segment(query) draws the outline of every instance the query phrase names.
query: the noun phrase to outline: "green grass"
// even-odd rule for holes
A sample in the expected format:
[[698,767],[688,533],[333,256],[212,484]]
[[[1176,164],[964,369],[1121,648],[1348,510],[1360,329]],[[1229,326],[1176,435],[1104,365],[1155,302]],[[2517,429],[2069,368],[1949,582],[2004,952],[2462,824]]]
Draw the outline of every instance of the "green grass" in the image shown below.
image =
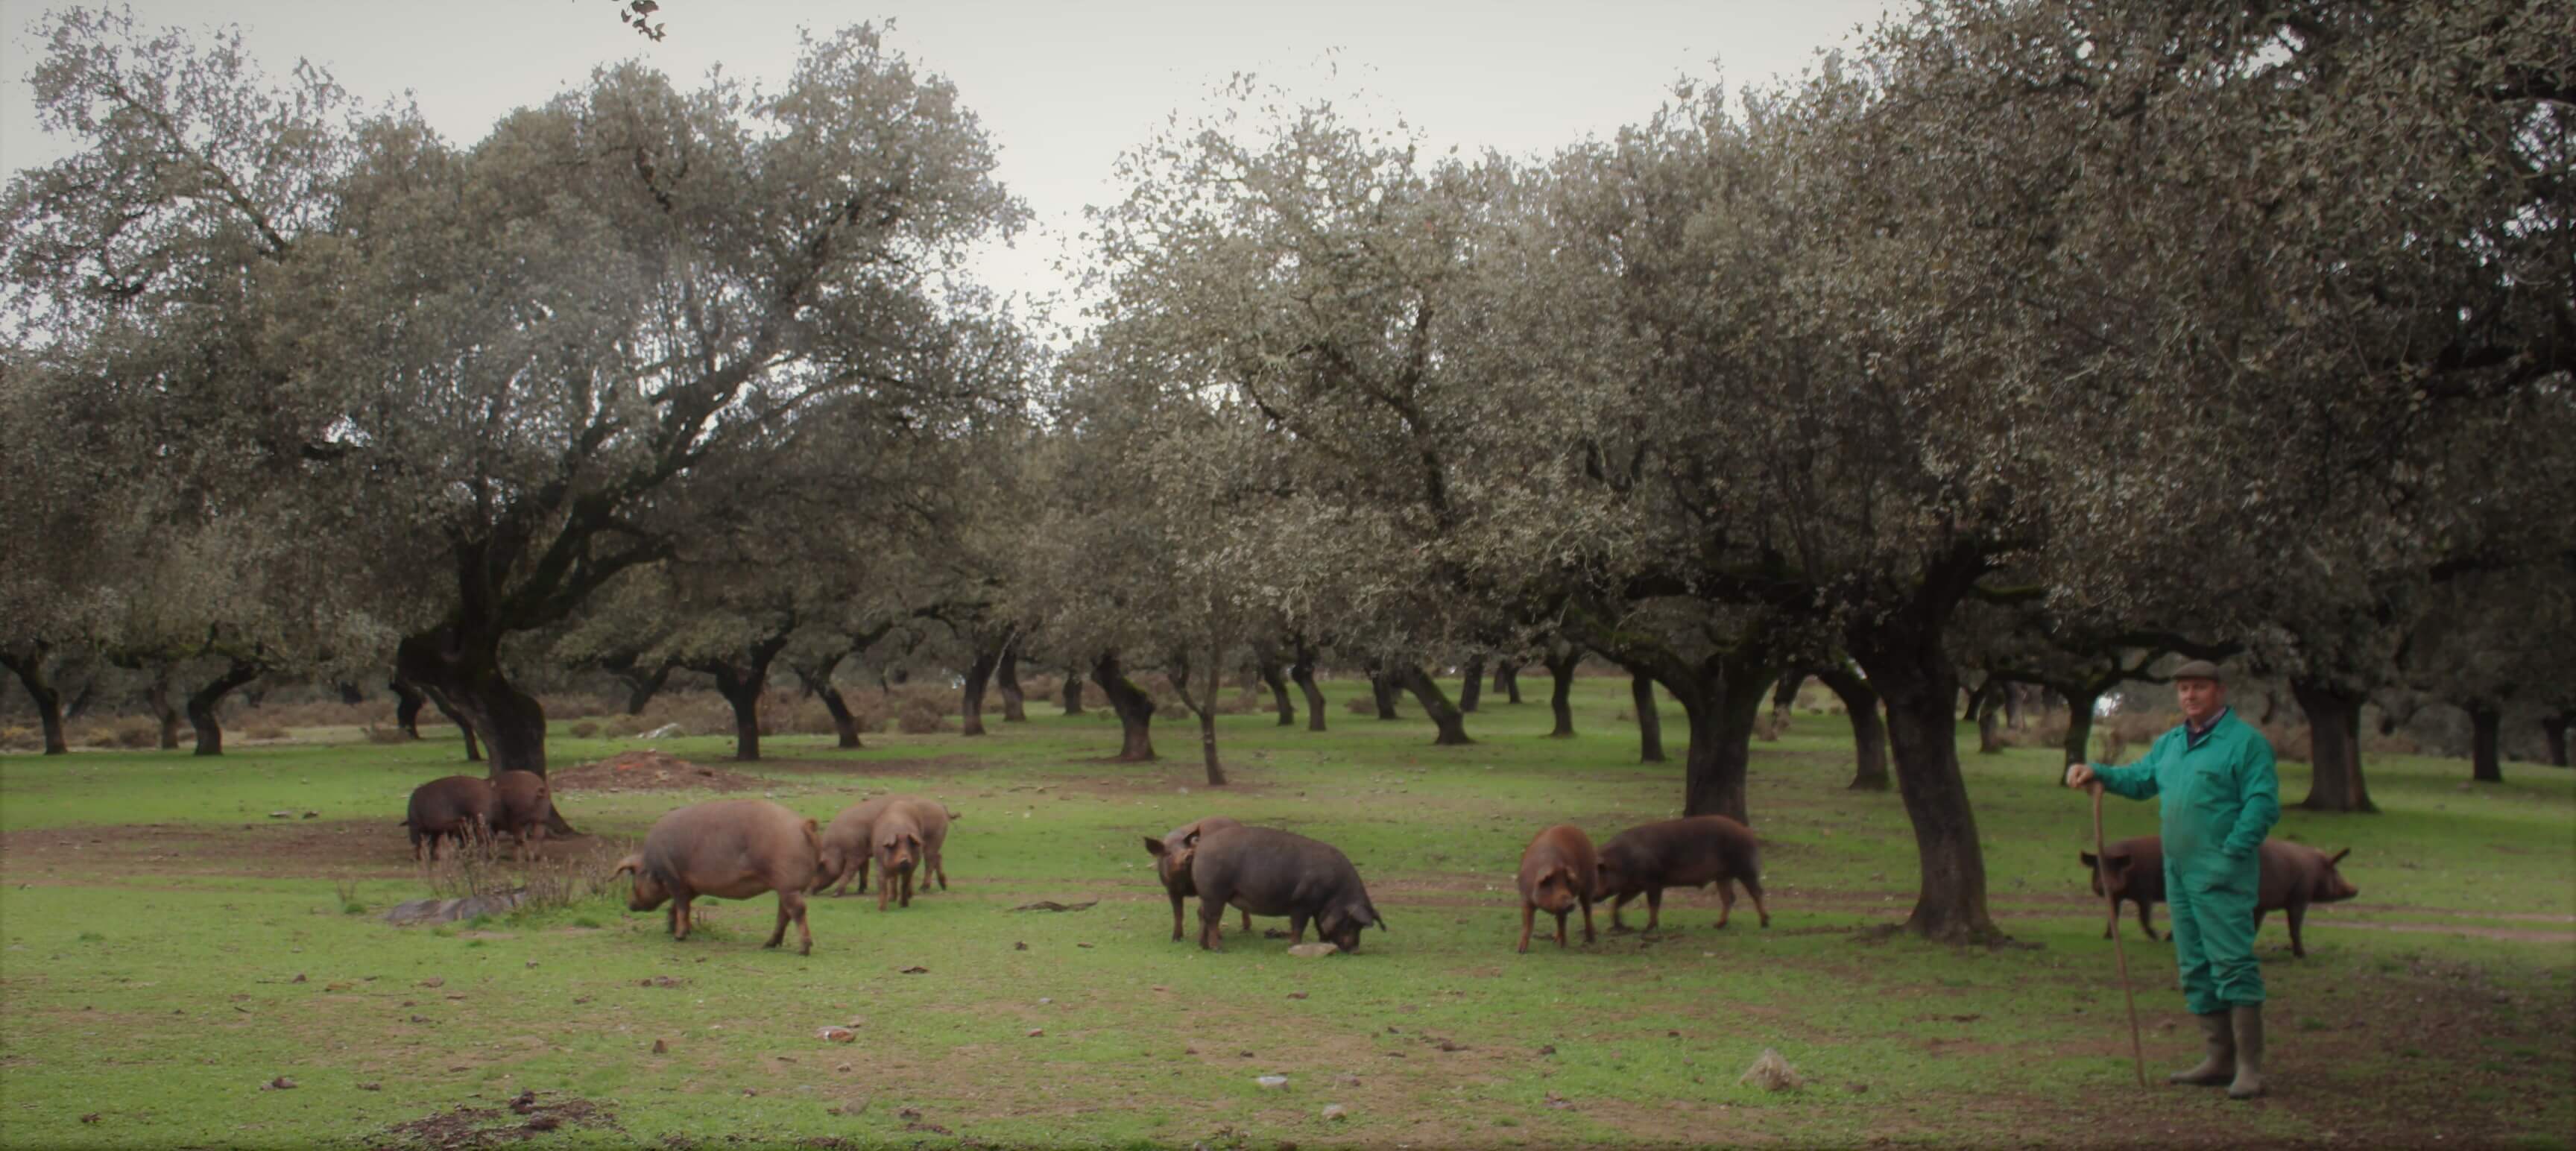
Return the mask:
[[[686,944],[613,897],[476,924],[397,930],[362,912],[426,894],[396,823],[410,787],[466,766],[452,744],[247,747],[214,764],[181,754],[100,752],[0,762],[0,1145],[383,1145],[391,1126],[463,1106],[494,1108],[526,1089],[609,1108],[615,1125],[567,1126],[534,1146],[838,1139],[861,1145],[1552,1145],[1605,1142],[2430,1141],[2559,1143],[2575,1128],[2576,781],[2565,771],[2509,764],[2507,784],[2462,792],[2464,762],[2381,757],[2369,764],[2382,816],[2289,815],[2276,834],[2341,848],[2362,899],[2310,915],[2308,960],[2291,960],[2278,916],[2261,936],[2273,1011],[2274,1100],[2231,1106],[2212,1093],[2131,1087],[2122,999],[2075,853],[2091,841],[2086,811],[2044,748],[1966,757],[1997,919],[2018,945],[1961,951],[1861,931],[1903,918],[1915,886],[1915,852],[1895,795],[1851,793],[1842,720],[1812,715],[1755,752],[1751,795],[1776,925],[1713,930],[1713,893],[1674,893],[1658,941],[1628,935],[1517,956],[1512,870],[1530,834],[1561,819],[1606,836],[1677,808],[1680,765],[1637,766],[1623,680],[1582,682],[1575,740],[1545,740],[1546,705],[1489,703],[1468,721],[1477,745],[1433,749],[1423,720],[1382,723],[1335,708],[1322,735],[1243,715],[1223,721],[1231,788],[1204,787],[1186,723],[1160,724],[1163,763],[1115,765],[1112,721],[1041,714],[986,738],[876,736],[854,753],[813,737],[770,737],[770,765],[731,765],[724,739],[663,741],[676,755],[771,780],[775,798],[822,819],[866,789],[925,790],[963,813],[948,850],[955,889],[880,916],[871,897],[814,902],[814,955],[761,951],[773,902],[720,903]],[[1170,917],[1137,838],[1217,811],[1326,838],[1353,856],[1391,923],[1355,956],[1303,961],[1230,929],[1225,955],[1169,941]],[[2134,934],[2124,937],[2154,1072],[2197,1044],[2170,986],[2170,952]],[[697,793],[570,794],[562,805],[604,852]],[[1765,1047],[1786,1055],[1807,1086],[1773,1095],[1736,1081]],[[587,762],[630,744],[557,736],[557,764]],[[2153,805],[2117,804],[2109,835],[2152,832]],[[1083,913],[1011,913],[1020,902],[1096,899]],[[827,1043],[816,1029],[855,1021],[856,1043]],[[2284,793],[2304,795],[2304,768],[2285,765]],[[1667,741],[1679,756],[1681,716],[1667,704]]]

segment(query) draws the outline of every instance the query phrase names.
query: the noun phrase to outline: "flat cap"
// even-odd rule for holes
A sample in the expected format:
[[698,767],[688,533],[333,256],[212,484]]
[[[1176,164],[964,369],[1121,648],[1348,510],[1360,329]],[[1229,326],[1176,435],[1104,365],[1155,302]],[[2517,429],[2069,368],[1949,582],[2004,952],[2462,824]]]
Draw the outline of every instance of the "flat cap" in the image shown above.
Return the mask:
[[2220,667],[2215,663],[2205,660],[2192,660],[2175,669],[2170,678],[2176,681],[2191,679],[2200,679],[2221,683],[2225,683],[2225,677]]

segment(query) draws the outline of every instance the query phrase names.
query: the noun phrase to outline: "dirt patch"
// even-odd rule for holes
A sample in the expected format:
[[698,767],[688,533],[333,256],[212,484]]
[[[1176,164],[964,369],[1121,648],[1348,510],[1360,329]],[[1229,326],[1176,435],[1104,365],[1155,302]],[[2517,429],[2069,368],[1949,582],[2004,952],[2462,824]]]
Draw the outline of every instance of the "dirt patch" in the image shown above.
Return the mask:
[[655,749],[626,751],[612,757],[549,775],[548,782],[555,792],[637,792],[699,790],[730,792],[767,789],[772,782],[686,761]]
[[493,1147],[526,1140],[569,1127],[618,1128],[609,1109],[578,1098],[546,1099],[534,1091],[520,1094],[500,1108],[459,1107],[386,1128],[386,1133],[402,1141],[379,1146],[423,1145],[445,1151]]

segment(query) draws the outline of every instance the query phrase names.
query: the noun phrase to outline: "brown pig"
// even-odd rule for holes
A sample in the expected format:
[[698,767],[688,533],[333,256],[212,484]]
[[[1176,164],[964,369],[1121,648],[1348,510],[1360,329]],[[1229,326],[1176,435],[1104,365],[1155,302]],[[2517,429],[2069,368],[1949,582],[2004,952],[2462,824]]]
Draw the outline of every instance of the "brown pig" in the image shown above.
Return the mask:
[[[1142,837],[1146,850],[1154,857],[1157,876],[1169,895],[1173,919],[1172,941],[1183,940],[1184,899],[1198,894],[1192,871],[1196,845],[1202,835],[1243,826],[1237,821],[1223,817],[1206,817],[1174,829],[1162,838]],[[1250,914],[1247,910],[1242,917],[1244,931],[1251,931]]]
[[[2304,957],[2303,928],[2305,914],[2310,904],[2338,902],[2356,897],[2359,890],[2339,874],[2338,865],[2349,853],[2349,847],[2330,856],[2315,847],[2278,840],[2265,840],[2258,849],[2259,875],[2256,928],[2268,913],[2278,910],[2287,912],[2293,956]],[[2160,836],[2142,836],[2107,844],[2100,859],[2110,878],[2111,891],[2105,893],[2100,872],[2095,872],[2092,884],[2095,894],[2112,896],[2111,921],[2104,938],[2116,927],[2120,899],[2137,903],[2140,923],[2153,940],[2149,904],[2167,900]],[[2092,852],[2081,852],[2078,857],[2090,871],[2096,860]]]
[[1517,949],[1521,954],[1528,951],[1535,912],[1545,910],[1556,918],[1555,940],[1561,948],[1567,945],[1567,915],[1579,904],[1583,913],[1585,942],[1596,941],[1591,908],[1598,870],[1597,854],[1588,836],[1572,824],[1559,824],[1541,831],[1525,849],[1516,881],[1523,901],[1523,926]]
[[544,777],[532,772],[514,770],[503,772],[492,781],[496,802],[492,828],[495,833],[511,835],[514,841],[514,858],[524,861],[541,851],[553,810],[549,785]]
[[478,776],[454,775],[423,783],[410,794],[406,819],[399,826],[407,828],[416,861],[420,860],[424,842],[428,845],[428,859],[436,861],[440,841],[453,837],[460,849],[470,841],[487,840],[496,819],[497,797],[492,782]]
[[846,896],[854,878],[860,892],[867,890],[869,865],[873,847],[872,827],[878,815],[894,803],[915,797],[883,794],[842,809],[822,832],[820,865],[814,889],[817,893],[836,883],[840,886],[830,894]]
[[1597,898],[1612,899],[1613,932],[1626,930],[1619,913],[1624,903],[1642,892],[1649,904],[1648,932],[1658,927],[1661,896],[1666,887],[1715,884],[1721,899],[1721,917],[1716,926],[1727,927],[1735,897],[1731,884],[1740,882],[1755,903],[1763,927],[1769,927],[1770,918],[1761,888],[1758,841],[1746,825],[1725,816],[1708,815],[1650,823],[1626,830],[1599,850]]
[[916,872],[922,875],[924,888],[934,875],[945,891],[943,849],[949,816],[945,809],[933,801],[903,800],[889,805],[874,820],[871,830],[874,861],[879,870],[879,911],[886,910],[890,898],[897,899],[901,907],[909,908]]
[[634,875],[629,909],[647,912],[669,900],[668,927],[675,940],[685,940],[690,930],[690,902],[701,895],[738,900],[775,890],[778,900],[776,927],[764,947],[779,947],[791,918],[800,932],[800,954],[811,954],[804,896],[819,866],[820,838],[816,823],[771,800],[740,799],[702,802],[667,813],[650,830],[641,851],[622,860],[614,873]]
[[1200,941],[1203,948],[1221,951],[1221,924],[1228,905],[1259,915],[1284,915],[1290,919],[1292,944],[1301,940],[1306,923],[1313,921],[1320,937],[1347,952],[1357,952],[1362,929],[1374,925],[1385,931],[1386,923],[1373,906],[1354,866],[1343,852],[1317,840],[1271,828],[1239,826],[1201,835],[1190,867],[1200,898]]

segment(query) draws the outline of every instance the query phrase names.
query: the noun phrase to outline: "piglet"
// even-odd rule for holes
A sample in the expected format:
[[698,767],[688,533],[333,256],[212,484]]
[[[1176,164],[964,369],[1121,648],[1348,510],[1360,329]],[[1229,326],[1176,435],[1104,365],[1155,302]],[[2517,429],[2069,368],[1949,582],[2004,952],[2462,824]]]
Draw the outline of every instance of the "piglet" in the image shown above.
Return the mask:
[[491,782],[497,800],[492,825],[494,833],[511,835],[514,841],[514,857],[522,862],[540,852],[553,811],[549,786],[545,777],[529,771],[513,770],[503,772]]
[[[1172,941],[1183,940],[1184,899],[1198,894],[1192,869],[1196,846],[1203,835],[1226,829],[1242,827],[1239,822],[1226,817],[1206,817],[1174,829],[1163,837],[1143,836],[1144,847],[1155,860],[1156,873],[1169,898],[1173,917]],[[1248,932],[1252,929],[1248,910],[1242,914],[1243,929]]]
[[1315,922],[1319,936],[1348,954],[1359,949],[1361,929],[1374,925],[1385,931],[1386,923],[1370,901],[1356,869],[1341,851],[1317,840],[1271,828],[1239,826],[1201,834],[1191,864],[1192,877],[1201,899],[1201,947],[1221,952],[1221,926],[1226,906],[1235,906],[1248,914],[1283,915],[1290,919],[1292,944],[1301,940],[1307,922]]
[[1599,885],[1594,898],[1612,898],[1613,932],[1626,930],[1619,913],[1624,903],[1642,892],[1648,902],[1650,917],[1645,929],[1650,932],[1658,927],[1661,895],[1666,887],[1694,887],[1715,883],[1721,900],[1721,917],[1716,926],[1727,927],[1735,897],[1731,883],[1741,883],[1755,904],[1763,927],[1771,925],[1761,886],[1758,842],[1748,827],[1726,816],[1708,815],[1650,823],[1627,830],[1602,847],[1599,854]]
[[453,838],[461,849],[467,842],[487,839],[496,820],[498,798],[491,782],[481,776],[454,775],[423,783],[410,794],[406,819],[399,826],[407,828],[416,862],[421,859],[423,843],[427,844],[429,861],[436,861],[441,840]]
[[800,954],[810,954],[811,942],[803,893],[811,887],[819,866],[820,838],[816,822],[768,800],[740,799],[703,802],[668,813],[650,829],[641,852],[622,859],[614,873],[634,875],[629,908],[646,912],[670,900],[669,929],[675,940],[685,940],[690,930],[690,901],[702,896],[741,900],[774,890],[779,898],[776,927],[764,947],[779,947],[791,917],[800,932]]
[[871,798],[843,809],[822,831],[820,865],[814,889],[818,893],[837,882],[838,888],[830,893],[836,896],[847,895],[854,878],[859,892],[867,890],[869,865],[873,848],[872,830],[876,818],[892,804],[915,797],[896,795],[884,795]]
[[1516,951],[1527,953],[1536,911],[1549,911],[1556,920],[1555,940],[1561,948],[1567,945],[1567,915],[1579,904],[1583,914],[1585,943],[1596,941],[1591,909],[1599,866],[1594,846],[1584,832],[1571,824],[1559,824],[1541,831],[1525,849],[1516,880],[1523,902],[1523,927]]

